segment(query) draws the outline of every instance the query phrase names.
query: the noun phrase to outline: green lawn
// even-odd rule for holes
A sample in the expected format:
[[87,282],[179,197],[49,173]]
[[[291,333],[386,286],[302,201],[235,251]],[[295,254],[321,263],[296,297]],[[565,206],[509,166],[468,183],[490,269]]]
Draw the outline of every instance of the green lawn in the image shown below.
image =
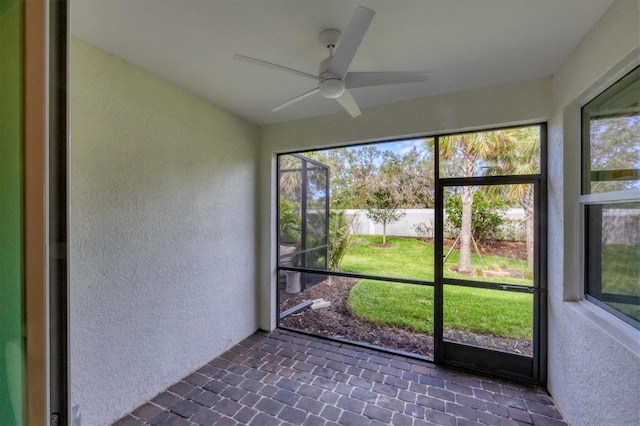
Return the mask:
[[[418,279],[429,281],[434,281],[434,248],[433,244],[423,242],[413,238],[387,237],[387,242],[391,244],[391,248],[376,247],[375,244],[381,243],[382,236],[359,235],[355,237],[357,242],[348,249],[341,266],[342,271],[355,272],[365,274]],[[497,271],[506,268],[521,272],[523,276],[527,274],[527,265],[525,260],[513,259],[496,256],[482,256],[482,263],[476,254],[472,254],[472,265],[475,270],[481,269]],[[457,266],[459,254],[458,250],[454,250],[447,260],[444,269],[445,277],[524,285],[532,285],[532,279],[523,278],[493,277],[479,275],[473,276],[458,274],[448,268]],[[449,250],[445,249],[444,256]]]
[[[444,322],[446,328],[526,339],[532,339],[533,297],[527,294],[453,286],[444,286]],[[397,326],[414,331],[433,333],[433,287],[427,286],[395,283],[373,280],[363,280],[353,288],[348,301],[349,310],[358,317],[384,324]],[[342,266],[342,270],[366,274],[400,277],[433,281],[433,245],[409,238],[388,237],[391,248],[374,247],[381,237],[369,236],[358,236],[359,243],[351,247],[345,256]],[[494,256],[483,256],[484,266],[493,265],[526,271],[526,262]],[[477,277],[479,279],[529,285],[531,280]],[[454,252],[445,266],[457,264],[457,252]],[[470,278],[451,272],[447,276]]]
[[609,244],[604,244],[602,248],[603,283],[606,283],[606,292],[631,295],[638,295],[638,291],[640,256],[640,246],[628,246]]
[[[602,248],[602,292],[612,294],[636,297],[640,297],[640,276],[639,272],[640,258],[640,246],[628,246],[609,244],[605,244]],[[626,304],[606,302],[616,309],[640,321],[640,305],[633,303]]]

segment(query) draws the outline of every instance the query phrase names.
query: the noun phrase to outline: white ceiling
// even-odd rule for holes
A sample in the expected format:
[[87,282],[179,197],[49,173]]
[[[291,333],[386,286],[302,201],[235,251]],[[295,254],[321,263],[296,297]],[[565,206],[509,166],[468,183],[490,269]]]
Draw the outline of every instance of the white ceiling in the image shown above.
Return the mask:
[[332,26],[343,32],[358,5],[376,10],[376,15],[351,66],[350,71],[430,71],[428,82],[351,90],[361,108],[440,94],[553,75],[614,0],[255,0],[71,0],[71,33],[149,72],[169,81],[257,124],[264,124],[335,113],[344,113],[338,103],[316,94],[280,112],[271,112],[272,108],[316,86],[312,80],[231,59],[235,53],[256,57],[317,75],[319,62],[329,54],[318,40],[319,32]]

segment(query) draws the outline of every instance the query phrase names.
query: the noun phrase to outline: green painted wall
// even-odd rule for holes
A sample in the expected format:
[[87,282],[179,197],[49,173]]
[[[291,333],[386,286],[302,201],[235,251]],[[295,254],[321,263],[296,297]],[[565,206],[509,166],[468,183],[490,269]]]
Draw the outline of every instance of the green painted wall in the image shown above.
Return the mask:
[[23,137],[22,128],[22,52],[23,0],[0,0],[0,424],[4,425],[23,424],[23,389],[24,375],[23,358],[24,342],[22,334],[22,327],[24,314],[23,291],[23,246],[22,141]]

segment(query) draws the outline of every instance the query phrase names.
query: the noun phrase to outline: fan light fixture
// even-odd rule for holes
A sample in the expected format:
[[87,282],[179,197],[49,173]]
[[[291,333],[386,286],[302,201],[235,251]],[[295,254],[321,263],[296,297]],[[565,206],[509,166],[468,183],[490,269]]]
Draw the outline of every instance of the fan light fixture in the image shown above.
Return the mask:
[[320,82],[319,85],[320,93],[326,98],[330,99],[334,99],[339,98],[343,94],[345,90],[345,86],[343,82],[336,78],[329,78],[331,79],[326,79]]

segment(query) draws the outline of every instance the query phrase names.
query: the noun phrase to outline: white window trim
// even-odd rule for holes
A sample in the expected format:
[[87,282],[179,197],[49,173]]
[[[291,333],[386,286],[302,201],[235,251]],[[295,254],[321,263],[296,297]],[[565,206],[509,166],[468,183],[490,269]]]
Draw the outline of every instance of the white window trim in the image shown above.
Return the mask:
[[579,201],[580,205],[598,204],[605,203],[607,204],[640,201],[640,189],[629,189],[631,190],[626,190],[603,193],[581,195]]
[[[578,282],[576,288],[577,301],[572,302],[565,300],[575,310],[637,356],[640,356],[640,331],[634,327],[586,298],[585,291],[586,284],[585,268],[586,264],[585,253],[585,228],[586,224],[585,215],[586,206],[592,204],[634,202],[640,202],[640,190],[634,189],[592,194],[581,194],[581,185],[578,185],[577,207],[578,211],[578,248],[579,252],[578,269]],[[640,47],[625,59],[633,56],[633,60],[624,60],[611,70],[610,74],[577,99],[572,110],[581,124],[582,117],[582,107],[606,90],[631,71],[640,66]],[[580,171],[580,182],[582,182],[583,165],[582,156],[578,155],[575,160],[578,165],[577,169]],[[582,125],[577,126],[580,153],[583,149]],[[567,254],[565,248],[565,259]]]

